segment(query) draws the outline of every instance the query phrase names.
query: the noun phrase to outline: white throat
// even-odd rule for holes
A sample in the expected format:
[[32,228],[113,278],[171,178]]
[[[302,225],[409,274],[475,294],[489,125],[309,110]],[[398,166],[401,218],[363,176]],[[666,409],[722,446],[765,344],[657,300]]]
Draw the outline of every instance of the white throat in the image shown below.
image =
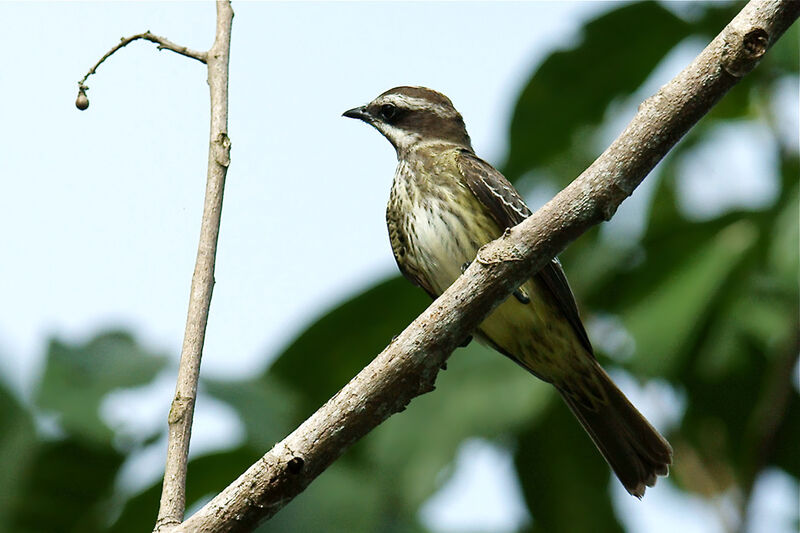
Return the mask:
[[400,152],[408,152],[416,145],[422,141],[422,137],[418,133],[410,132],[386,123],[380,122],[375,124],[375,126],[395,147]]

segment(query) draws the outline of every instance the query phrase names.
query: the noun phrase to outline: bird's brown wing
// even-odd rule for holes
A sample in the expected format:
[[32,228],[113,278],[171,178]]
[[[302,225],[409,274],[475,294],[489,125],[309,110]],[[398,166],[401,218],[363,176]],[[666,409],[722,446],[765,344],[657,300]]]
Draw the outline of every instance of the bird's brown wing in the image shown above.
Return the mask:
[[[457,163],[462,176],[472,193],[489,211],[492,217],[502,229],[516,226],[532,213],[514,187],[500,172],[468,150],[461,149],[457,159]],[[589,353],[593,352],[588,336],[580,319],[575,299],[559,261],[555,258],[536,274],[553,296],[583,345]]]

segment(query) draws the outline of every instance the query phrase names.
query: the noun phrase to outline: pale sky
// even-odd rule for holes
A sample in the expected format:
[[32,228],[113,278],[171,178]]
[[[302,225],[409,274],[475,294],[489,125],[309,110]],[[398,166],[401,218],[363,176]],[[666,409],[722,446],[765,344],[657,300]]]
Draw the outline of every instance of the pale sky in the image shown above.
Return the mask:
[[[492,162],[502,162],[512,105],[533,67],[554,48],[571,44],[582,21],[608,7],[601,2],[463,3],[236,3],[232,43],[229,129],[233,150],[225,197],[214,294],[203,363],[204,376],[240,378],[262,370],[271,356],[318,315],[343,298],[396,272],[384,225],[384,210],[396,160],[391,146],[373,130],[339,115],[396,85],[425,85],[448,94],[464,116],[478,154]],[[121,37],[148,30],[195,49],[206,49],[213,39],[214,11],[212,3],[58,3],[0,3],[7,53],[4,57],[0,171],[4,188],[0,202],[0,376],[23,395],[30,392],[49,336],[81,342],[108,327],[130,328],[145,345],[177,358],[182,338],[190,279],[195,257],[206,168],[208,125],[208,99],[204,65],[143,42],[133,43],[106,62],[89,81],[90,109],[80,113],[74,106],[77,83],[92,64]],[[526,517],[509,469],[480,468],[486,461],[507,464],[507,454],[483,442],[466,444],[458,462],[478,464],[457,469],[456,481],[439,495],[464,512],[450,518],[428,505],[424,518],[441,532],[482,523],[488,532],[507,529]],[[712,532],[718,505],[683,497],[662,482],[640,503],[621,496],[617,499],[637,531]],[[229,412],[210,401],[199,405],[192,453],[231,444],[241,430]],[[175,377],[164,375],[132,414],[110,407],[108,416],[151,427],[163,424]],[[160,447],[136,466],[155,473],[160,467]],[[653,81],[655,87],[666,81],[681,64],[675,64]],[[469,497],[472,486],[484,491]]]

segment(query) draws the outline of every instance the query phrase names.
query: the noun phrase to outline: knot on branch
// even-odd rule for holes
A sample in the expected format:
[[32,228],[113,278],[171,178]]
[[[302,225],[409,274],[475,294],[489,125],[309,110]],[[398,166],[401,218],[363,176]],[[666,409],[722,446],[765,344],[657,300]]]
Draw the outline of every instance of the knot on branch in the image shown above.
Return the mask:
[[515,246],[502,245],[503,241],[511,234],[508,228],[497,244],[490,243],[480,248],[477,254],[477,262],[483,265],[489,265],[511,261],[520,261],[524,259],[524,254]]
[[763,28],[755,28],[743,35],[735,31],[731,32],[725,36],[725,43],[721,57],[722,65],[726,72],[738,78],[742,77],[751,71],[758,63],[769,47],[769,35]]
[[174,518],[167,517],[165,518],[159,518],[153,530],[154,533],[158,533],[170,530],[180,525],[180,521]]
[[[628,180],[613,179],[609,188],[602,195],[596,194],[594,200],[599,211],[599,215],[603,221],[610,221],[623,201],[628,197],[632,195],[636,185]],[[652,166],[656,166],[655,165],[661,157],[653,157]]]
[[302,470],[304,466],[304,461],[300,456],[295,456],[287,462],[287,470],[289,474],[295,475],[299,474]]
[[231,140],[225,132],[220,132],[217,136],[213,143],[216,148],[215,161],[220,165],[227,168],[230,164]]
[[168,417],[168,423],[173,424],[177,423],[185,417],[189,409],[191,409],[194,403],[194,399],[193,398],[177,395],[173,400]]

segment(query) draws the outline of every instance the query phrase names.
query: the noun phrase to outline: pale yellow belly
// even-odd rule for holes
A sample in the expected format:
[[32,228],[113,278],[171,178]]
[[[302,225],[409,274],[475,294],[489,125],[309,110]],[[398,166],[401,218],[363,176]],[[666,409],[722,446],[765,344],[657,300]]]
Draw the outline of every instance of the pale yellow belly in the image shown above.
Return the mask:
[[[435,174],[440,181],[449,180],[450,187],[437,189],[434,183],[427,183],[427,194],[409,195],[402,180],[396,182],[401,188],[394,192],[410,204],[406,228],[407,239],[412,250],[406,257],[406,261],[414,261],[414,271],[425,273],[431,289],[437,294],[444,292],[461,274],[463,265],[475,259],[479,247],[499,236],[503,232],[465,185],[441,169]],[[553,294],[532,278],[521,287],[531,302],[524,304],[512,295],[490,314],[480,326],[476,336],[485,338],[489,344],[514,358],[538,376],[548,381],[560,382],[562,377],[591,360],[565,316],[554,300]],[[458,216],[447,207],[456,204],[472,215]]]
[[480,334],[493,345],[515,358],[526,367],[543,379],[550,381],[560,382],[565,375],[571,374],[576,366],[582,366],[586,356],[585,351],[572,328],[561,311],[554,303],[550,294],[534,280],[530,280],[522,286],[531,303],[523,304],[512,295],[490,314],[479,327]]
[[[477,338],[513,357],[542,379],[558,382],[586,357],[585,351],[572,328],[548,290],[533,279],[522,285],[522,290],[530,298],[530,303],[522,303],[512,295],[490,314],[480,326]],[[438,295],[444,292],[460,275],[464,264],[475,259],[479,246],[495,237],[488,234],[490,224],[495,224],[487,217],[472,222],[476,227],[460,231],[461,235],[487,235],[480,241],[467,242],[466,238],[455,239],[452,233],[459,221],[447,214],[431,217],[428,210],[421,209],[414,211],[414,242],[416,254],[427,267],[429,282]]]

